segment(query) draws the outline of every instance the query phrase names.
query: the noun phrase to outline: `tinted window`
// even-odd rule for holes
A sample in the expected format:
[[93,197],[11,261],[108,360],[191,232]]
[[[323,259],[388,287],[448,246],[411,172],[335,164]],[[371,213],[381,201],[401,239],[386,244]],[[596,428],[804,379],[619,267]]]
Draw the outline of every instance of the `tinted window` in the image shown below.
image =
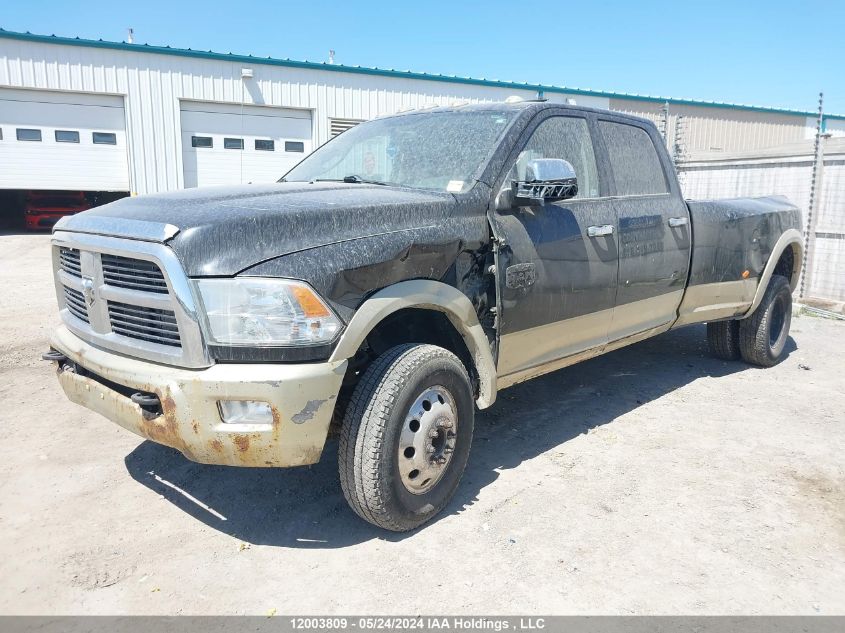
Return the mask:
[[213,141],[211,137],[192,136],[192,147],[197,148],[209,148],[213,147]]
[[237,138],[224,138],[224,149],[237,149],[242,150],[244,145],[243,139]]
[[506,180],[506,187],[514,180],[524,180],[525,172],[528,161],[540,158],[555,158],[567,160],[574,167],[578,182],[578,198],[599,197],[599,191],[596,162],[588,126],[586,119],[574,117],[552,117],[542,122],[536,129],[526,145],[519,155]]
[[93,132],[93,144],[105,144],[116,145],[116,133]]
[[304,152],[304,142],[299,142],[285,141],[285,152]]
[[56,142],[80,143],[80,136],[78,131],[56,130],[55,133],[55,138]]
[[20,141],[41,141],[42,139],[41,130],[37,129],[23,129],[19,128],[16,130],[17,140]]
[[255,140],[255,149],[263,151],[274,151],[275,148],[273,140]]
[[667,192],[668,188],[664,173],[655,147],[650,136],[644,129],[630,125],[600,120],[599,125],[607,149],[616,186],[616,195],[637,195],[658,194]]

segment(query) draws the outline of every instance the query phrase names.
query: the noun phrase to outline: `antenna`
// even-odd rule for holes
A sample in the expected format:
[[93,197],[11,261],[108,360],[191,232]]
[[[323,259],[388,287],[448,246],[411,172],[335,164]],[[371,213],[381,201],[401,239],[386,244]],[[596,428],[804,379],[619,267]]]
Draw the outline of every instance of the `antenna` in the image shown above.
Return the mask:
[[127,38],[127,43],[131,44],[134,43],[134,29],[130,27],[126,30],[128,31]]

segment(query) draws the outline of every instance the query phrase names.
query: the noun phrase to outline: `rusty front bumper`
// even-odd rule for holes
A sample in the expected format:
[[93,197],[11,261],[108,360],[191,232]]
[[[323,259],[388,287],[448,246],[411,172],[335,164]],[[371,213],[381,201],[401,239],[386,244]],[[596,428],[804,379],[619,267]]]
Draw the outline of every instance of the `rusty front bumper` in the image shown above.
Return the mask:
[[[61,325],[50,340],[52,347],[89,372],[130,389],[157,394],[161,405],[162,414],[151,415],[125,395],[90,377],[59,368],[59,381],[69,399],[100,414],[142,437],[177,449],[190,459],[201,463],[240,466],[295,466],[316,463],[320,458],[347,361],[295,365],[275,364],[220,364],[201,370],[181,369],[128,358],[92,347]],[[273,424],[229,424],[222,421],[218,407],[219,400],[249,400],[269,403],[272,412]]]

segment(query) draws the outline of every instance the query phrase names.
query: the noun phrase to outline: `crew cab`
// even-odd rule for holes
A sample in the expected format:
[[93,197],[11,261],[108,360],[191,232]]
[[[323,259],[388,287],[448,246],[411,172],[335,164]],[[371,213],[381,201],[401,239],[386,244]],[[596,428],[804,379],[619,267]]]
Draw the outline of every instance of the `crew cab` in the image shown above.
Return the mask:
[[770,367],[782,357],[790,326],[791,300],[803,255],[797,207],[781,197],[685,202],[661,136],[650,121],[614,112],[546,102],[520,102],[433,108],[382,117],[350,129],[321,147],[273,184],[197,189],[123,199],[59,221],[53,233],[53,269],[62,321],[43,357],[58,364],[58,379],[68,398],[145,438],[175,448],[196,462],[253,467],[288,467],[317,463],[331,429],[339,434],[339,482],[353,510],[364,519],[394,532],[416,528],[439,513],[454,494],[469,456],[475,411],[493,406],[500,389],[683,325],[704,322],[715,355]]

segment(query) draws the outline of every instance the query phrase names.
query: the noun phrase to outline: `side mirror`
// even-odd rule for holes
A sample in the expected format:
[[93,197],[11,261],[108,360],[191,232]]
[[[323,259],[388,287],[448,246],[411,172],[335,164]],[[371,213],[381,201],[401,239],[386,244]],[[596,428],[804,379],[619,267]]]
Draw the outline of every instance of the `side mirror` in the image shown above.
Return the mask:
[[526,164],[525,181],[513,181],[512,188],[515,205],[520,206],[534,204],[541,204],[546,201],[553,201],[569,199],[574,197],[578,194],[577,178],[573,167],[567,160],[552,158],[532,159]]

